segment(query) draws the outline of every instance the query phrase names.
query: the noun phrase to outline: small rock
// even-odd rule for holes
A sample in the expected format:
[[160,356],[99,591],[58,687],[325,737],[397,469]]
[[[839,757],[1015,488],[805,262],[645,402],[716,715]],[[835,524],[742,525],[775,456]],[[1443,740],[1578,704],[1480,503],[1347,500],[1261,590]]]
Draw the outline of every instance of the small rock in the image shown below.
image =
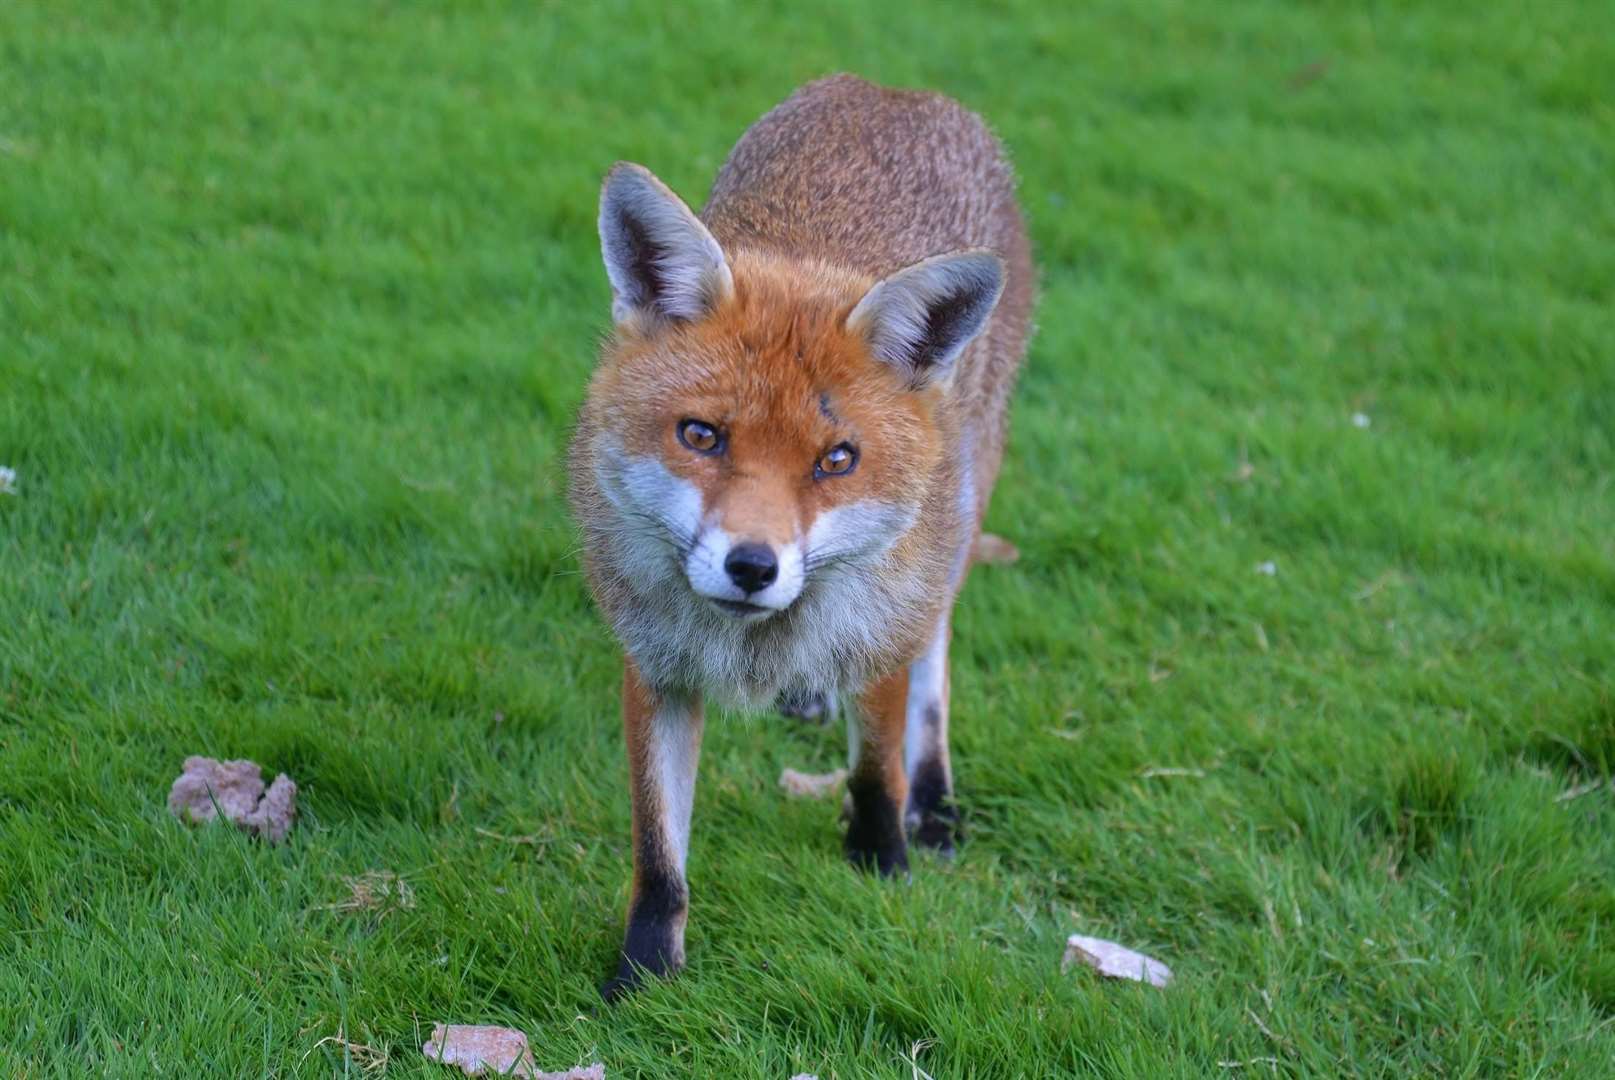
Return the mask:
[[517,1030],[495,1026],[449,1025],[438,1023],[433,1026],[432,1039],[422,1045],[422,1053],[430,1060],[459,1068],[467,1075],[479,1075],[489,1071],[496,1075],[524,1078],[528,1080],[604,1080],[604,1066],[600,1063],[577,1067],[561,1072],[540,1072],[534,1063],[525,1034]]
[[1267,576],[1276,576],[1277,570],[1276,562],[1271,560],[1258,563],[1254,570],[1259,574]]
[[220,762],[207,757],[193,756],[185,759],[183,773],[173,782],[168,799],[169,810],[181,820],[194,824],[212,820],[220,813],[241,828],[276,844],[284,840],[295,817],[296,784],[287,776],[280,773],[266,792],[260,765],[247,760]]
[[14,468],[0,465],[0,494],[17,495],[17,474]]
[[1172,976],[1171,970],[1163,963],[1110,941],[1073,934],[1068,939],[1061,967],[1062,971],[1066,971],[1079,962],[1091,967],[1107,977],[1129,979],[1148,983],[1158,987],[1166,987]]
[[1360,412],[1354,412],[1351,417],[1351,422],[1353,426],[1359,429],[1365,429],[1371,426],[1371,419],[1367,414]]
[[788,796],[795,798],[820,798],[832,795],[839,785],[843,783],[847,775],[847,769],[838,769],[826,774],[806,774],[790,768],[785,768],[780,775],[779,784]]

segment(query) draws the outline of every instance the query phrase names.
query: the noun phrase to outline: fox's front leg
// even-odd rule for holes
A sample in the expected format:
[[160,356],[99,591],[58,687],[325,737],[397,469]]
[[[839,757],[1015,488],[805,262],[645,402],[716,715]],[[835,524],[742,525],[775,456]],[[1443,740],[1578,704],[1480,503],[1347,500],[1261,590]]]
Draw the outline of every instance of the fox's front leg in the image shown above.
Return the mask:
[[845,841],[848,857],[855,865],[890,876],[908,869],[903,815],[908,793],[908,779],[903,758],[909,674],[904,668],[869,686],[849,715],[850,774],[848,778],[849,826]]
[[909,785],[909,799],[905,816],[906,828],[916,844],[932,849],[945,856],[952,855],[961,832],[958,809],[954,804],[948,733],[950,693],[948,667],[950,629],[948,617],[941,618],[926,650],[909,666],[905,762]]
[[697,697],[659,694],[644,684],[631,660],[624,664],[623,715],[629,764],[633,849],[633,884],[620,966],[615,976],[602,987],[602,994],[608,1002],[636,988],[646,974],[659,975],[675,972],[684,965],[684,937],[688,900],[685,867],[702,725],[701,703]]

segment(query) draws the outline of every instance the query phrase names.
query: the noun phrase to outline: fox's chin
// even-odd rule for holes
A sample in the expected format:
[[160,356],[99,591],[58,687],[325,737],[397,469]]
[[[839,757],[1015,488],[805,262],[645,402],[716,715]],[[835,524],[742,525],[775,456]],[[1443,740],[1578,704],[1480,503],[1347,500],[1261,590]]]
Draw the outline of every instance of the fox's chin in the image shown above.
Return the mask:
[[750,621],[760,621],[776,614],[783,610],[743,601],[722,599],[707,597],[708,602],[718,610],[735,619]]

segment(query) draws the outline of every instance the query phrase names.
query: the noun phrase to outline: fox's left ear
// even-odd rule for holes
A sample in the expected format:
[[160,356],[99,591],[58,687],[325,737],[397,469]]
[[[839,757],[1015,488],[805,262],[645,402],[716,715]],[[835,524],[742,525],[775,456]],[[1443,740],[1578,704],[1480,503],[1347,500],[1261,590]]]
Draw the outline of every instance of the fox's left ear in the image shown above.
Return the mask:
[[732,292],[732,278],[723,252],[713,236],[683,201],[645,167],[625,162],[612,167],[604,182],[600,202],[599,227],[603,259],[613,291],[613,318],[620,324],[639,314],[689,321],[703,316]]
[[988,321],[1002,291],[1004,280],[1003,264],[995,254],[984,250],[966,250],[928,258],[877,282],[847,316],[847,328],[864,335],[875,357],[901,370],[916,389],[948,377],[955,361]]

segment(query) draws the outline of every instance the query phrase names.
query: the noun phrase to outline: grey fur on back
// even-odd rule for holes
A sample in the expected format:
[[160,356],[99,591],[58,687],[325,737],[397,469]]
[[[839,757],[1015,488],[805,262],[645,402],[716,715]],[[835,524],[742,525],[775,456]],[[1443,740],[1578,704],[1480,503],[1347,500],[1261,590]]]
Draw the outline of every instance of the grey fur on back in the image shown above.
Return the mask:
[[962,248],[991,248],[1008,259],[1021,231],[1012,174],[998,142],[979,117],[939,93],[886,89],[844,73],[808,84],[754,123],[732,150],[717,177],[702,216],[722,244],[763,246],[796,255],[814,256],[879,277],[927,257]]

